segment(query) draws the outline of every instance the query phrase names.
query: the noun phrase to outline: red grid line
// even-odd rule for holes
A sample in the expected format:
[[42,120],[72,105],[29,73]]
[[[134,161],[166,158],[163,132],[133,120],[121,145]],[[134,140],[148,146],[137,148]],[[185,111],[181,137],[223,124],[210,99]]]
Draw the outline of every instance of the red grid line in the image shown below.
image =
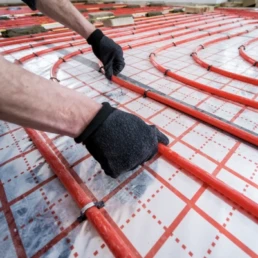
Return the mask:
[[[13,133],[23,128],[21,127],[19,127],[12,130],[9,130],[6,132],[2,134],[0,134],[0,137],[2,137],[7,135],[11,133]],[[5,122],[5,124],[6,124],[6,123]]]
[[[22,242],[21,238],[17,229],[17,225],[16,224],[15,219],[12,212],[5,193],[4,188],[1,182],[0,183],[0,199],[2,204],[3,210],[7,223],[9,231],[10,234],[13,242],[17,257],[27,257],[26,254],[26,252]],[[7,238],[5,237],[4,239],[6,240]]]

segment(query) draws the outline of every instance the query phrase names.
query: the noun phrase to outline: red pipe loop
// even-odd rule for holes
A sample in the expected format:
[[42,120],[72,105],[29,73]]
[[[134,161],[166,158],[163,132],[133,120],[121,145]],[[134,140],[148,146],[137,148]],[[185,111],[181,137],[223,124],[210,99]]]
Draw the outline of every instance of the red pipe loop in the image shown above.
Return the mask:
[[[225,70],[207,63],[200,58],[198,56],[198,52],[202,49],[199,47],[195,50],[196,54],[191,56],[197,64],[198,63],[201,66],[210,71],[220,74],[227,77],[241,81],[258,86],[258,79],[239,74]],[[248,33],[257,29],[258,27],[258,26],[255,26],[254,28],[240,32],[230,35],[227,37],[223,37],[207,42],[203,44],[206,48],[208,46],[222,41]],[[258,63],[253,59],[250,58],[245,54],[242,55],[247,56],[247,60],[251,61],[251,62],[255,67]],[[243,47],[242,45],[239,49],[240,52],[243,53]]]
[[240,56],[248,62],[252,64],[254,66],[258,67],[258,61],[249,56],[245,51],[247,46],[253,43],[254,42],[258,41],[258,38],[255,38],[249,41],[245,44],[240,46],[239,48],[239,52]]

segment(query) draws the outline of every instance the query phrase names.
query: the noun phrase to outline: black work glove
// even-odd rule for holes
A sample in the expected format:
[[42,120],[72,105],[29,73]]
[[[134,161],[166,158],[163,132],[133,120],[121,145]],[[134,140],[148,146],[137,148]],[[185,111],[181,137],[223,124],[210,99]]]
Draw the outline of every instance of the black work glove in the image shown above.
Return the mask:
[[97,29],[89,36],[87,40],[88,42],[92,47],[94,53],[103,64],[103,66],[105,71],[105,75],[110,81],[112,76],[113,75],[118,75],[123,69],[125,65],[122,48],[111,39],[104,35],[101,30]]
[[154,126],[147,125],[145,122],[136,116],[119,110],[115,108],[111,107],[109,103],[105,102],[100,110],[90,124],[80,136],[75,139],[76,143],[83,143],[91,154],[100,164],[105,173],[113,178],[117,177],[121,174],[134,169],[138,166],[151,159],[158,152],[158,143],[162,143],[168,146],[169,139]]

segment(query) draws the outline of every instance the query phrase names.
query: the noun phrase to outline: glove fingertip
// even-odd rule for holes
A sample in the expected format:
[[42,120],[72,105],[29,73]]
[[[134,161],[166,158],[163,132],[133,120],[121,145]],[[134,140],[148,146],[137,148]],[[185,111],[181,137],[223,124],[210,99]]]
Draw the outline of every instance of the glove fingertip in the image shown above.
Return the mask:
[[169,140],[167,136],[158,130],[158,136],[157,134],[158,140],[158,142],[163,144],[167,146],[169,144]]
[[105,72],[105,75],[108,80],[111,80],[113,74],[113,70],[112,67],[108,67],[110,68],[104,68]]

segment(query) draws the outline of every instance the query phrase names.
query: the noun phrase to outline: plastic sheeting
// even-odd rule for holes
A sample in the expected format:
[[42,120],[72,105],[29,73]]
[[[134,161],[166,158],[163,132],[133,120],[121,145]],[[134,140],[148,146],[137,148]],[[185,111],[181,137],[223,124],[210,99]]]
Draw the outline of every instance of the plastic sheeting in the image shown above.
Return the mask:
[[[104,200],[106,204],[104,209],[114,227],[122,232],[124,236],[135,248],[141,256],[152,257],[256,257],[258,253],[257,236],[258,228],[256,219],[198,180],[158,155],[150,162],[115,180],[105,176],[98,163],[91,157],[83,146],[74,144],[73,139],[52,134],[45,134],[45,139],[55,147],[63,161],[69,164],[71,172],[81,184],[87,188],[97,200]],[[2,257],[113,257],[106,245],[87,221],[80,224],[76,221],[79,211],[72,199],[58,180],[22,128],[12,124],[0,122],[0,208],[0,252]],[[258,190],[257,174],[258,164],[257,148],[249,145],[217,129],[173,109],[125,89],[114,83],[108,82],[96,69],[97,60],[92,53],[85,53],[72,58],[58,67],[57,76],[62,86],[72,88],[100,102],[107,101],[122,110],[136,114],[149,123],[156,124],[170,139],[170,148],[251,199],[257,202]],[[249,130],[253,134],[257,133],[258,114],[256,110],[199,91],[171,78],[165,76],[153,67],[149,60],[150,53],[172,41],[166,40],[130,49],[125,51],[126,67],[122,74],[127,78],[161,91],[185,104],[194,106]],[[173,72],[223,90],[230,88],[249,98],[257,99],[257,87],[210,72],[195,63],[190,55],[198,45],[210,40],[207,36],[158,53],[157,60]],[[238,55],[238,48],[241,44],[258,35],[257,30],[224,43],[215,44],[199,53],[202,59],[227,65],[226,69],[234,65],[244,72],[247,64],[242,58],[233,58]],[[50,70],[59,58],[82,47],[70,47],[33,58],[23,63],[23,68],[50,79]],[[35,48],[9,54],[6,58],[13,61],[38,50]],[[194,31],[192,35],[181,36],[174,40],[181,40],[205,33]],[[43,49],[49,49],[59,44],[50,44]],[[241,31],[240,27],[231,32]],[[183,32],[191,29],[182,28]],[[138,37],[141,33],[130,38]],[[11,48],[20,46],[15,44]],[[192,22],[186,25],[196,24]]]

